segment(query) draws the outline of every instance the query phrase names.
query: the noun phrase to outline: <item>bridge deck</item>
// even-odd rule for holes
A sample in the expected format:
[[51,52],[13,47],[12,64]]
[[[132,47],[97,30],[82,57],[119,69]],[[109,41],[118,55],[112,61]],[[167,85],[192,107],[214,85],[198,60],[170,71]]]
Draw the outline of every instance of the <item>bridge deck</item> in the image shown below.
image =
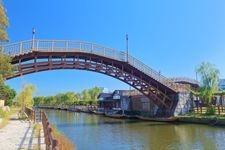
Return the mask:
[[3,46],[3,51],[13,57],[26,54],[33,51],[46,52],[79,52],[95,54],[101,56],[113,59],[120,61],[127,62],[132,66],[164,85],[172,90],[176,92],[183,87],[171,80],[172,79],[167,78],[155,70],[151,68],[135,58],[130,55],[127,55],[126,53],[109,48],[104,47],[99,45],[87,42],[76,41],[64,40],[28,40],[30,41],[25,41],[17,43],[7,45]]

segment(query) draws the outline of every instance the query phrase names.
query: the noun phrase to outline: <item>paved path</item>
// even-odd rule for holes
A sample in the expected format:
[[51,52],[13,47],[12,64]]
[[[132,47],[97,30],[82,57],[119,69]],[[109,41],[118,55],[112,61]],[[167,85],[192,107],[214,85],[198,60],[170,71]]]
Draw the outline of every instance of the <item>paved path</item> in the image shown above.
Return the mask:
[[4,128],[0,129],[0,150],[17,150],[24,149],[28,150],[33,149],[45,149],[43,137],[43,133],[41,133],[41,138],[39,137],[35,137],[34,133],[33,126],[30,122],[26,121],[22,121],[17,119],[17,115],[14,115],[10,118],[9,123]]

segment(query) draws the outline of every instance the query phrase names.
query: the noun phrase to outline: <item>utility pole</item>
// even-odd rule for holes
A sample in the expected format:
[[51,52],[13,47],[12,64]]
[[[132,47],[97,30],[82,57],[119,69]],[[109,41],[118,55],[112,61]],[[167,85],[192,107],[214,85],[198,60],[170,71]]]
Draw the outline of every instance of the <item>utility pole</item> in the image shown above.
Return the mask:
[[128,59],[128,55],[129,57],[128,52],[128,34],[126,34],[126,52],[127,62],[127,64],[129,60]]
[[35,33],[35,28],[32,28],[32,51],[34,49],[34,45]]
[[[128,54],[129,50],[128,52],[129,48],[128,47],[128,34],[126,34],[126,51],[127,63],[129,63],[129,58],[128,60],[129,56],[129,52]],[[129,84],[129,98],[131,95],[131,86]]]
[[198,76],[196,71],[196,81],[198,81]]

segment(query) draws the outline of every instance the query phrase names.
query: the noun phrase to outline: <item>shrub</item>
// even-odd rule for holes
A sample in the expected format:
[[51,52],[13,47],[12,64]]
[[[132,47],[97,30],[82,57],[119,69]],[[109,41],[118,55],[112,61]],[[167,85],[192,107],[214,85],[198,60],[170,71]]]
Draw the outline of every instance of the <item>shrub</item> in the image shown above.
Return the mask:
[[2,111],[4,110],[0,108],[0,118],[5,118],[7,113],[4,111]]
[[216,107],[210,106],[208,107],[207,108],[206,115],[214,115],[216,111],[215,108]]

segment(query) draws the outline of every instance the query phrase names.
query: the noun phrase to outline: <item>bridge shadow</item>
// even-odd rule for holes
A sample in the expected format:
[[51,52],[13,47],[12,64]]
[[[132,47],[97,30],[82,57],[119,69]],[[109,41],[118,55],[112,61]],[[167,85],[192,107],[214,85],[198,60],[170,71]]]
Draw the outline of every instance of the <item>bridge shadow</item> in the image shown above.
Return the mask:
[[[18,150],[25,149],[26,149],[27,146],[28,149],[32,149],[32,145],[33,141],[34,130],[31,126],[31,124],[29,121],[29,126],[27,128],[23,137],[21,137],[21,141],[18,147]],[[19,120],[18,118],[17,120]],[[29,134],[30,132],[30,136]]]

